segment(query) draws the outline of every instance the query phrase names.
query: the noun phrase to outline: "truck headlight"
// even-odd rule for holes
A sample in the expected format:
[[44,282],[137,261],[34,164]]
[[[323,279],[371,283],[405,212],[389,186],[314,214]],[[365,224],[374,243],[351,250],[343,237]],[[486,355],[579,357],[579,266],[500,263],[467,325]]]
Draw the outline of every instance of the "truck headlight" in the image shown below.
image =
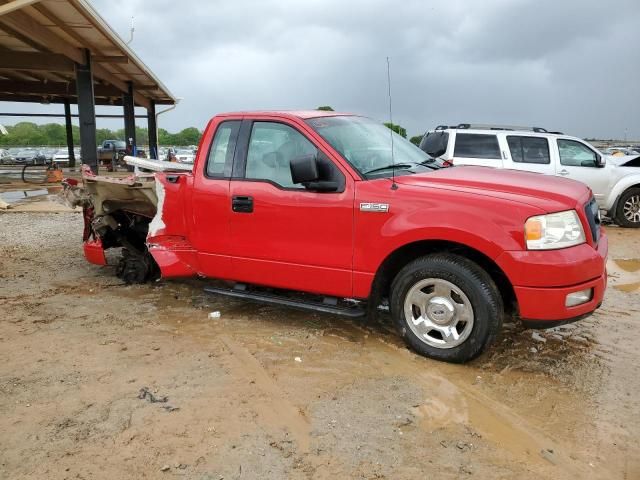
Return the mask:
[[559,249],[581,244],[585,242],[585,233],[579,218],[575,210],[570,210],[551,214],[530,217],[525,224],[525,236],[527,249],[532,250]]

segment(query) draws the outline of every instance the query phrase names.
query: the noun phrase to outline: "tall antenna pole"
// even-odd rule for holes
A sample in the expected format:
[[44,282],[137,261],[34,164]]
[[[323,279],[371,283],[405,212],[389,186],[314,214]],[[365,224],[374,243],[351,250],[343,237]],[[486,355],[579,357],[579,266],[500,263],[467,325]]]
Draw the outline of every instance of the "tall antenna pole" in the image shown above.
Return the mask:
[[398,187],[395,181],[395,171],[394,148],[393,128],[392,111],[392,100],[391,91],[390,68],[390,61],[388,56],[386,57],[387,67],[388,95],[389,105],[390,138],[391,142],[391,150],[392,172],[392,184],[391,188],[394,190],[398,188]]

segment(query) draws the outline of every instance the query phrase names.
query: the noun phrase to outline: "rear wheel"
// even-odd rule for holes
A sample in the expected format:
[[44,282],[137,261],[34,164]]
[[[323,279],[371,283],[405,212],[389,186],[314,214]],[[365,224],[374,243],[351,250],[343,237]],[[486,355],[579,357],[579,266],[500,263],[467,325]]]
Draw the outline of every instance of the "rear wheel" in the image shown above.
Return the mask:
[[464,257],[452,254],[433,254],[418,259],[405,266],[394,279],[391,291],[391,315],[398,331],[408,345],[422,355],[444,361],[460,363],[473,359],[494,341],[502,325],[503,309],[502,299],[493,280],[481,267]]
[[615,220],[618,225],[625,227],[636,228],[640,227],[640,188],[630,188],[621,195],[618,201],[615,216]]
[[159,270],[151,254],[147,251],[141,254],[136,252],[132,252],[123,247],[121,257],[116,267],[116,275],[128,284],[135,284],[144,283],[150,280],[157,278],[159,274]]

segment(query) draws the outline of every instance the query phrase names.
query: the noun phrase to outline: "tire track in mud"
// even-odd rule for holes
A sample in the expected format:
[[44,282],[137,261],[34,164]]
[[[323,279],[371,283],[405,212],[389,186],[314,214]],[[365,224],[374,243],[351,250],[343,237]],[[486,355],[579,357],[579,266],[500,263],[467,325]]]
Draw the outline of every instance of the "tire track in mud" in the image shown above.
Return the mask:
[[[424,415],[429,428],[450,423],[468,424],[500,448],[508,451],[525,464],[533,465],[550,478],[557,478],[558,467],[568,474],[580,478],[610,478],[608,472],[585,466],[588,462],[579,462],[559,452],[571,451],[571,447],[558,440],[552,438],[505,405],[481,392],[471,388],[466,380],[456,378],[456,366],[443,364],[434,365],[432,361],[418,357],[407,350],[374,335],[369,337],[365,342],[376,342],[384,346],[389,356],[382,359],[377,356],[372,358],[375,370],[385,375],[401,375],[413,380],[417,380],[427,393],[424,406],[418,407],[419,413]],[[429,362],[424,366],[435,366],[430,372],[420,371],[423,362]],[[553,452],[552,461],[548,461],[542,456],[549,451]],[[357,325],[352,325],[370,335],[371,331]],[[445,373],[437,374],[438,369]]]
[[228,350],[230,362],[235,374],[239,377],[244,377],[254,382],[267,397],[267,405],[257,401],[252,405],[265,423],[286,428],[297,442],[300,453],[308,453],[310,445],[311,427],[309,422],[302,412],[289,401],[274,379],[270,377],[267,371],[253,355],[244,347],[233,340],[227,334],[217,337]]

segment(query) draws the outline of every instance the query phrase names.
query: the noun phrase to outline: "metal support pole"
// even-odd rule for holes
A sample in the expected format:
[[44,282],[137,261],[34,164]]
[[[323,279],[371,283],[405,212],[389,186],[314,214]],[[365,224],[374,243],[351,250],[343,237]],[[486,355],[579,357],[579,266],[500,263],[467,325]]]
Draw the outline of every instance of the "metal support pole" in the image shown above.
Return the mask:
[[71,114],[70,103],[68,99],[64,100],[65,121],[66,133],[66,137],[68,152],[68,163],[69,167],[75,167],[75,163],[74,146],[72,125],[71,118]]
[[98,174],[98,163],[96,137],[95,103],[91,63],[91,54],[89,50],[84,49],[85,64],[80,64],[76,63],[76,78],[80,132],[80,138],[82,157],[83,163],[88,165],[94,173]]
[[131,148],[130,155],[136,155],[136,143],[135,120],[135,109],[133,87],[132,82],[128,82],[128,92],[123,94],[124,127],[127,146]]
[[149,158],[159,159],[158,148],[156,117],[155,101],[151,99],[150,104],[150,108],[147,109],[148,132],[149,144]]

